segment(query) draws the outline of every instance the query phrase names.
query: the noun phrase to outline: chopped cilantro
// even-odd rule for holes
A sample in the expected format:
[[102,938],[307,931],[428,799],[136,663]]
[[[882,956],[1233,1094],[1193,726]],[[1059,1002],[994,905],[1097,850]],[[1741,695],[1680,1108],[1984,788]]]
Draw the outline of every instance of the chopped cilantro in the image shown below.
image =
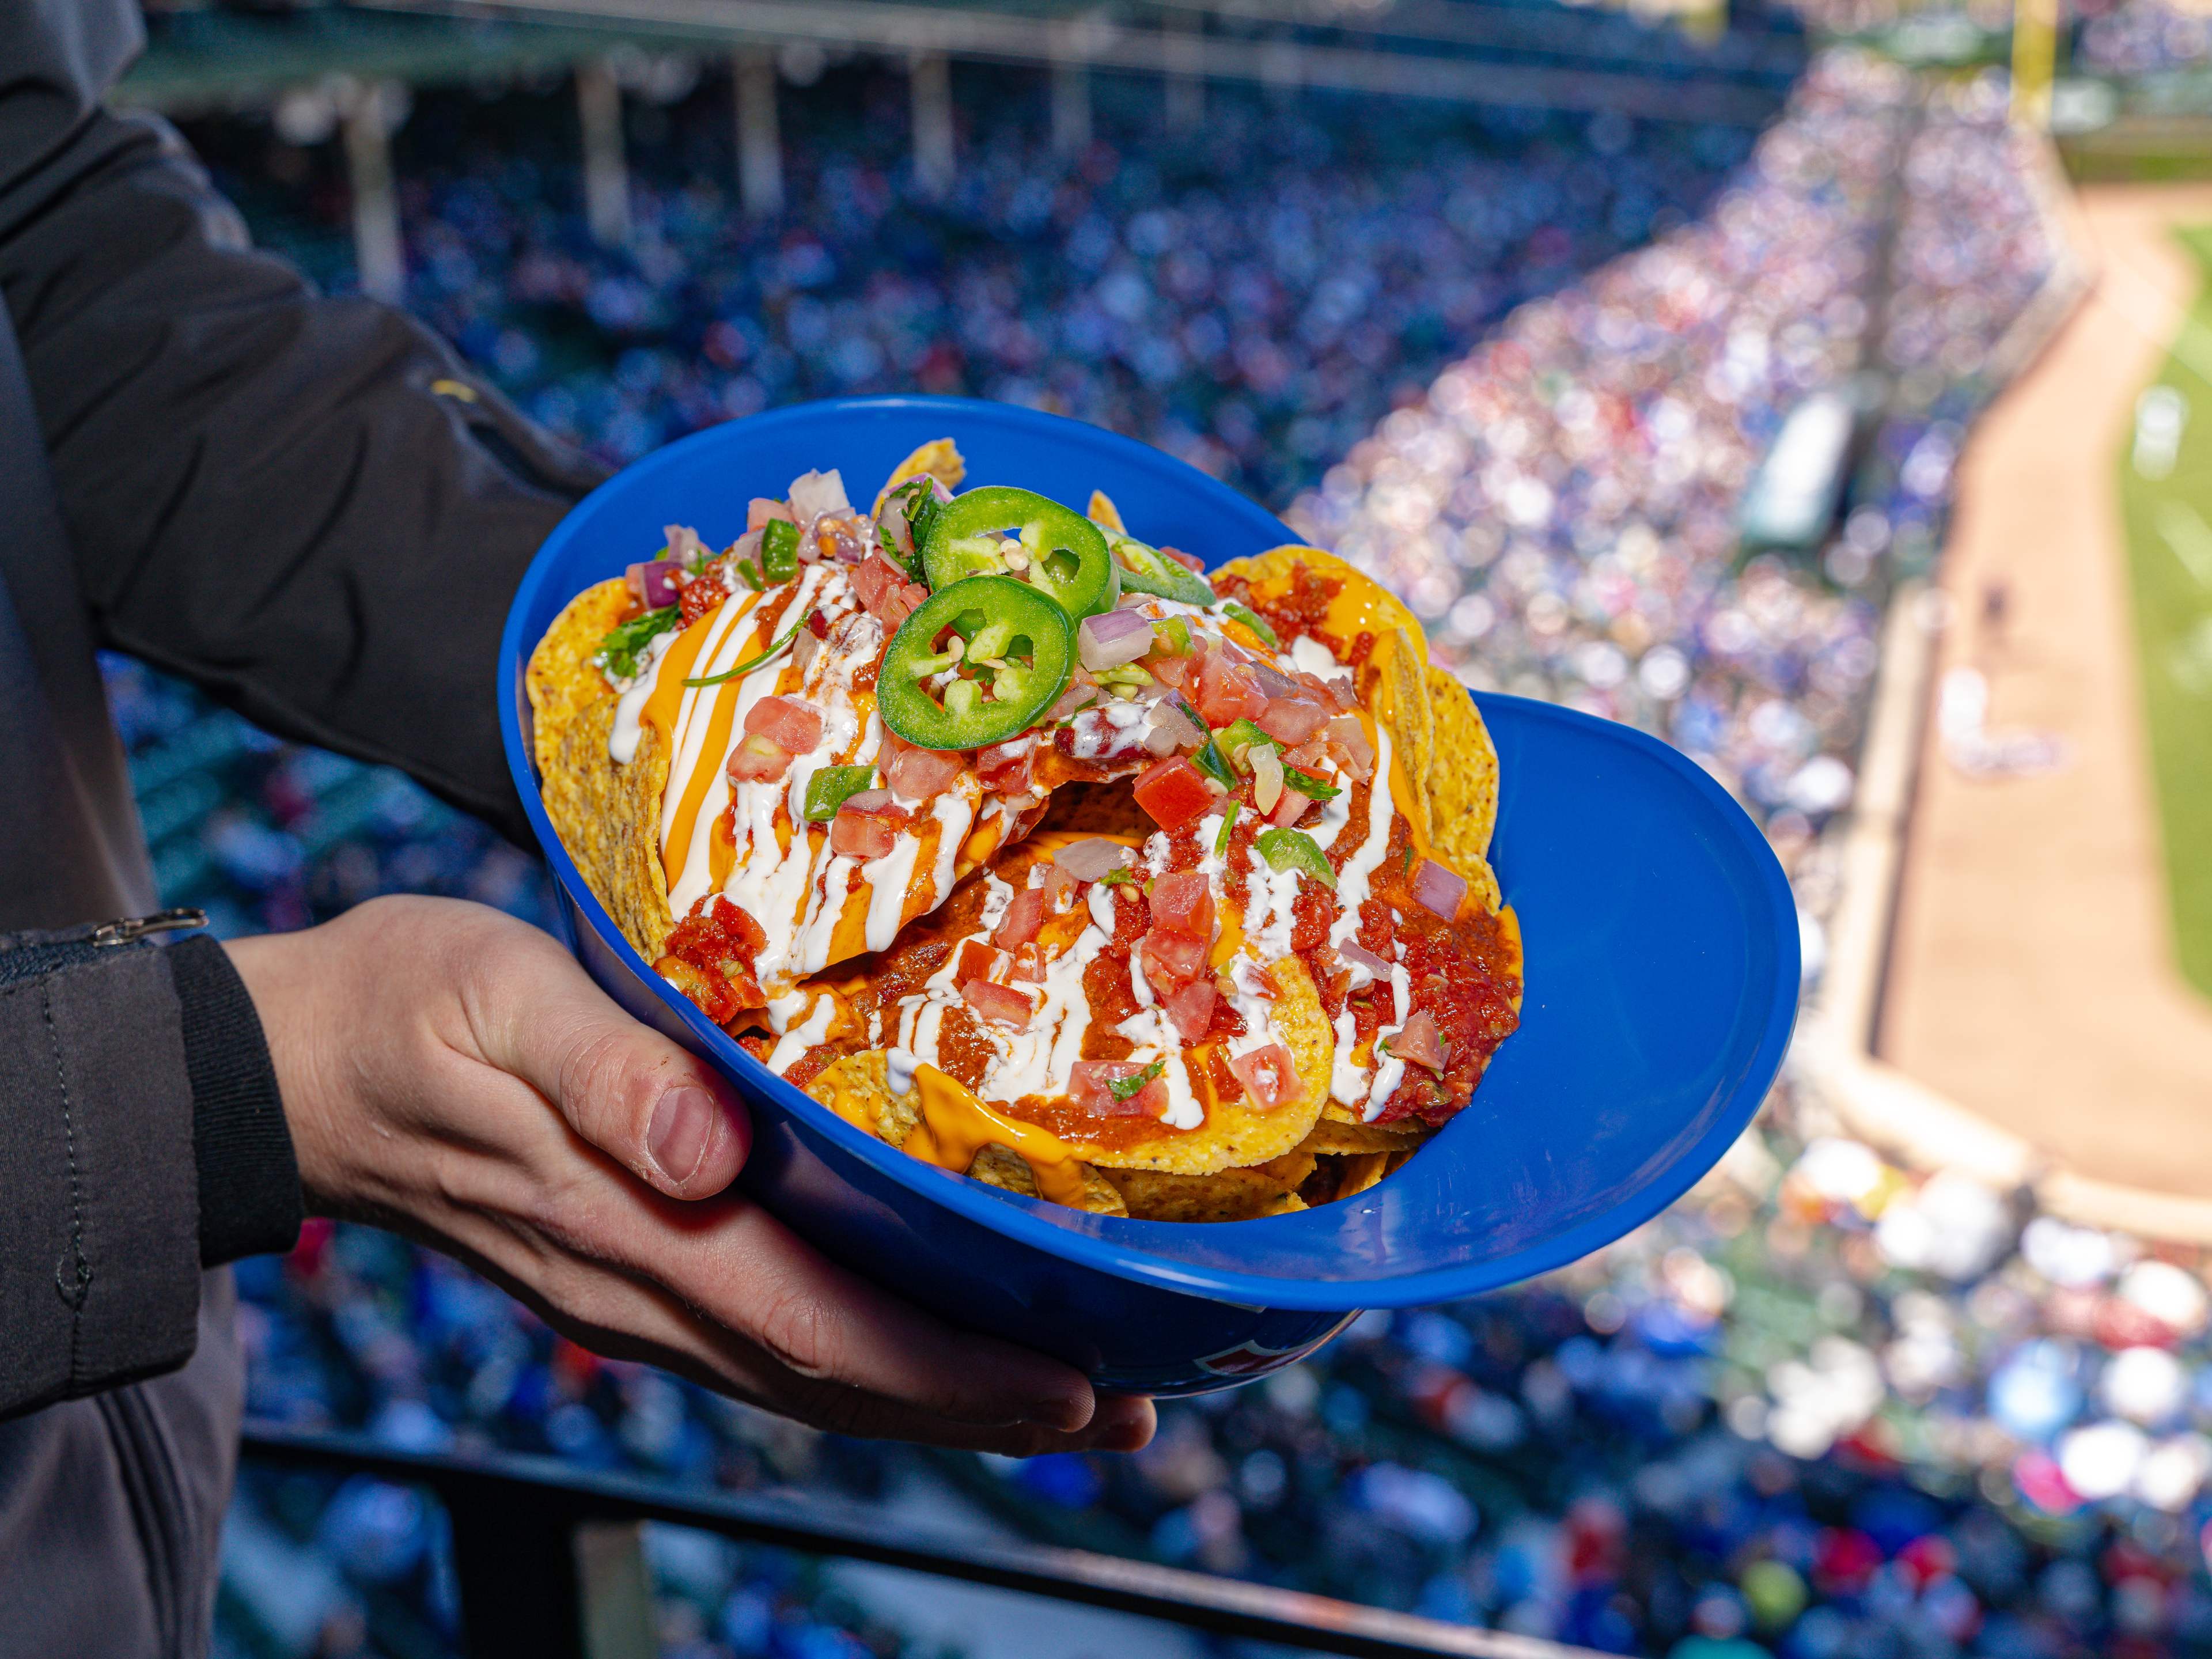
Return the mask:
[[1316,800],[1325,801],[1334,799],[1343,793],[1341,788],[1297,769],[1285,766],[1283,769],[1286,787],[1298,791]]
[[1126,1101],[1133,1097],[1164,1073],[1164,1059],[1156,1059],[1140,1070],[1127,1076],[1109,1080],[1106,1087],[1116,1101]]
[[650,611],[616,627],[605,635],[594,659],[611,679],[633,679],[639,672],[641,657],[651,640],[678,625],[680,619],[679,606],[670,605]]

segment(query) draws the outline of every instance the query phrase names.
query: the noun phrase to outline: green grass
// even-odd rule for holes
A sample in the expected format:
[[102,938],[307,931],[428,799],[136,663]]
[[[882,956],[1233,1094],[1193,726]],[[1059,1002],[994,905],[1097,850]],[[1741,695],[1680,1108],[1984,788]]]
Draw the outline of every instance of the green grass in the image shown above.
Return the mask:
[[2137,468],[2133,430],[2118,459],[2136,630],[2179,966],[2193,986],[2212,997],[2212,226],[2181,233],[2180,239],[2205,269],[2207,280],[2154,386],[2170,387],[2187,401],[2188,416],[2168,474],[2148,477]]

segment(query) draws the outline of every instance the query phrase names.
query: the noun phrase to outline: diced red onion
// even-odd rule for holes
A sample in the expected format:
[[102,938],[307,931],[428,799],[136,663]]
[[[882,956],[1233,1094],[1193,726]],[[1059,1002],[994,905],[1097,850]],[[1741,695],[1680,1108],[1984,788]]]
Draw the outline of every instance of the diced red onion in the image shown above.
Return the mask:
[[[1182,749],[1197,749],[1204,744],[1208,733],[1178,702],[1163,699],[1154,705],[1150,716],[1150,728],[1146,738],[1146,748],[1153,753],[1164,755]],[[1158,740],[1164,740],[1166,747],[1159,747]]]
[[1057,849],[1052,855],[1054,863],[1080,881],[1097,881],[1114,871],[1134,863],[1134,854],[1127,846],[1103,837],[1091,837]]
[[1468,887],[1466,880],[1444,866],[1431,860],[1424,860],[1415,872],[1413,883],[1413,894],[1417,902],[1447,921],[1454,919]]
[[1079,671],[1071,677],[1070,683],[1045,717],[1043,724],[1050,724],[1068,719],[1095,699],[1099,692],[1097,684]]
[[1269,664],[1255,659],[1251,662],[1252,671],[1258,678],[1262,692],[1271,699],[1290,696],[1296,689],[1296,683]]
[[629,566],[625,575],[632,590],[647,610],[657,610],[679,602],[682,575],[686,572],[680,559],[664,557]]
[[834,469],[827,471],[811,471],[793,480],[788,495],[794,520],[804,525],[824,515],[848,512],[852,509],[839,471]]
[[1343,752],[1351,764],[1349,769],[1356,781],[1364,781],[1373,775],[1376,752],[1362,723],[1355,714],[1342,714],[1331,719],[1325,729],[1328,738]]
[[1134,661],[1151,650],[1152,637],[1150,621],[1133,611],[1114,611],[1085,618],[1079,631],[1079,653],[1084,667],[1096,672]]
[[878,787],[856,793],[845,799],[839,810],[857,814],[904,819],[910,816],[906,810],[898,805],[890,790]]
[[1378,981],[1387,981],[1390,979],[1392,964],[1378,955],[1366,949],[1355,939],[1349,939],[1339,943],[1336,947],[1340,960],[1348,965],[1357,965],[1365,969]]
[[822,641],[808,629],[801,629],[793,639],[790,658],[802,677],[806,674],[815,657],[822,647]]
[[672,524],[664,526],[665,557],[673,559],[690,569],[702,565],[711,556],[711,552],[692,526]]
[[1432,1013],[1423,1008],[1413,1012],[1399,1031],[1382,1040],[1386,1052],[1400,1060],[1421,1066],[1441,1075],[1446,1066],[1446,1052]]

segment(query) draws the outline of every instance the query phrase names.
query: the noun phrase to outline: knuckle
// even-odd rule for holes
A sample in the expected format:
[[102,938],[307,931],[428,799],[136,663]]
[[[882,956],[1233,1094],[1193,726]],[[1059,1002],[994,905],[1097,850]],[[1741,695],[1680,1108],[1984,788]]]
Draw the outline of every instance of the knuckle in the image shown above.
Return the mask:
[[[580,1130],[601,1134],[625,1131],[641,1135],[646,1079],[633,1061],[632,1045],[621,1030],[601,1029],[571,1043],[557,1070],[562,1107]],[[624,1148],[626,1157],[635,1149]]]
[[[843,1324],[836,1311],[820,1297],[805,1290],[790,1290],[773,1295],[760,1311],[755,1331],[756,1338],[777,1362],[799,1376],[819,1381],[833,1380],[840,1372],[843,1356]],[[839,1388],[831,1393],[850,1392]]]

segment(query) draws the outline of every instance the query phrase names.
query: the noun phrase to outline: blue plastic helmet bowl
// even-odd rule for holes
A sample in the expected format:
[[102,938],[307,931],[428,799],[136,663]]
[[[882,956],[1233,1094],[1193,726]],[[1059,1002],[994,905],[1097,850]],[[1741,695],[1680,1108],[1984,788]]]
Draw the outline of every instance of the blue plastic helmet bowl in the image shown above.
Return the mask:
[[1693,1184],[1746,1127],[1777,1072],[1794,1021],[1800,975],[1796,912],[1782,872],[1758,829],[1698,766],[1633,729],[1522,698],[1477,696],[1501,756],[1502,797],[1492,858],[1527,939],[1522,1028],[1500,1049],[1471,1103],[1400,1171],[1359,1197],[1289,1216],[1236,1224],[1181,1224],[1104,1218],[1013,1195],[912,1159],[854,1128],[763,1067],[649,969],[590,893],[545,817],[533,774],[523,672],[529,651],[571,596],[656,550],[667,523],[691,523],[714,544],[742,531],[749,496],[781,496],[800,472],[836,466],[860,501],[918,444],[950,434],[968,458],[970,483],[1018,483],[1080,507],[1095,487],[1113,496],[1134,534],[1225,561],[1296,539],[1273,516],[1192,467],[1147,447],[1082,423],[1019,408],[945,398],[882,397],[793,406],[701,432],[633,465],[578,505],[543,546],[514,599],[503,640],[500,688],[508,761],[557,883],[570,943],[593,978],[627,1011],[704,1057],[729,1079],[753,1112],[756,1142],[740,1187],[827,1255],[952,1322],[1060,1356],[1106,1389],[1176,1395],[1232,1386],[1308,1354],[1364,1309],[1430,1304],[1490,1290],[1567,1263],[1642,1224]]

